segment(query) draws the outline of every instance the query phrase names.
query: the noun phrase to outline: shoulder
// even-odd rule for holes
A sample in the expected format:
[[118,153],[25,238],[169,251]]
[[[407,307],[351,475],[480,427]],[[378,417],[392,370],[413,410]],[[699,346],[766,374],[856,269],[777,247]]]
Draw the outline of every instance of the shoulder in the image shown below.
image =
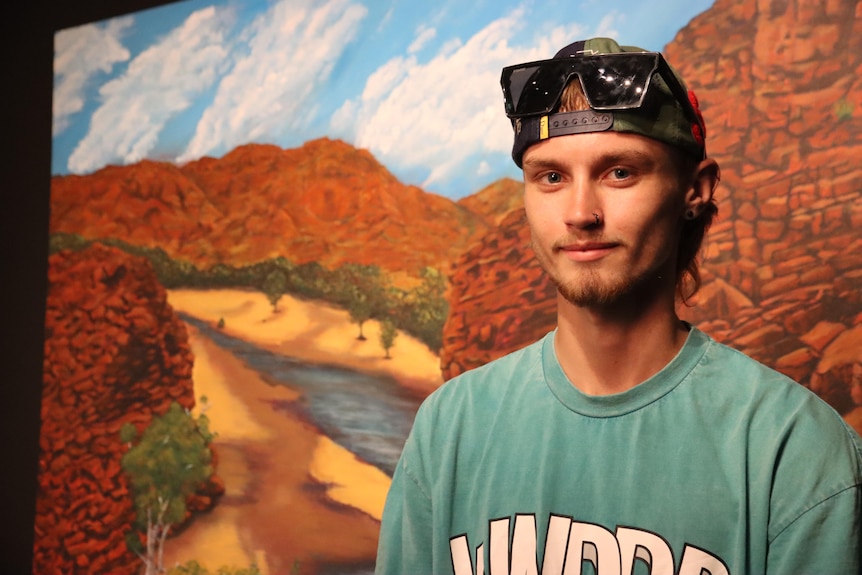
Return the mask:
[[692,379],[700,384],[699,392],[709,394],[711,390],[716,393],[733,396],[748,405],[763,409],[770,408],[785,410],[787,416],[799,410],[810,411],[828,419],[840,419],[837,413],[817,395],[804,385],[736,349],[716,341],[708,336],[704,336],[708,343],[702,358],[691,374]]
[[[845,477],[859,485],[862,480],[862,439],[842,418],[838,412],[807,387],[739,351],[710,339],[706,353],[691,375],[699,397],[712,402],[715,407],[743,426],[756,444],[768,446],[781,456],[777,463],[809,466],[816,460],[822,460],[833,473],[840,465],[839,460],[844,462]],[[835,462],[827,464],[830,459]]]
[[525,381],[542,375],[542,352],[544,341],[550,334],[536,342],[483,365],[463,373],[449,380],[431,394],[423,403],[421,410],[438,409],[444,406],[451,407],[467,400],[486,399],[505,396],[510,387],[520,385]]
[[862,439],[842,418],[839,413],[807,387],[735,349],[708,339],[707,348],[698,364],[689,375],[689,397],[701,407],[706,420],[719,431],[721,439],[729,448],[742,450],[747,476],[770,488],[770,535],[774,537],[807,513],[842,493],[859,491],[862,484]]
[[443,436],[466,432],[470,429],[480,428],[508,409],[514,409],[517,402],[512,395],[522,395],[525,389],[540,389],[537,383],[543,381],[542,366],[543,339],[479,367],[463,373],[446,382],[426,398],[420,406],[414,421],[412,435],[416,437],[427,437],[439,442]]
[[455,459],[468,460],[472,450],[481,449],[489,431],[500,418],[507,418],[520,404],[511,397],[526,388],[541,389],[540,385],[533,385],[542,378],[542,340],[455,377],[445,383],[425,399],[420,406],[401,454],[400,466],[419,484],[446,475],[439,472]]

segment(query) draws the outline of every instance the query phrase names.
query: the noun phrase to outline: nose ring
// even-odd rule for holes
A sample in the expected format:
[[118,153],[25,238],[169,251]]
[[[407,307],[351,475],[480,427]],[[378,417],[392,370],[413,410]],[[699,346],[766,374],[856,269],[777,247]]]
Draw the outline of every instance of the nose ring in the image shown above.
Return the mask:
[[596,225],[599,225],[601,220],[600,221],[600,216],[595,212],[593,212],[592,215],[594,216]]

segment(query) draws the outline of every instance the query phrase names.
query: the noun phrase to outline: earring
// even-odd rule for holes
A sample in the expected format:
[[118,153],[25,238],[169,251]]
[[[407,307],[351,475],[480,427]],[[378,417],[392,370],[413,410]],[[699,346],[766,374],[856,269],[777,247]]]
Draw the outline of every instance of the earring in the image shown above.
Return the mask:
[[685,215],[685,219],[690,220],[691,220],[695,219],[696,215],[694,211],[695,210],[690,209],[686,211]]

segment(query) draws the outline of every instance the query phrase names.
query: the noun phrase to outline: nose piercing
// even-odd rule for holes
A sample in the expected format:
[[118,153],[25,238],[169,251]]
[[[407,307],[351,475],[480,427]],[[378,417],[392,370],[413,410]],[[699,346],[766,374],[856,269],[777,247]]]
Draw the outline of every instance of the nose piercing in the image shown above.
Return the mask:
[[593,212],[592,215],[594,216],[596,225],[599,225],[600,223],[600,216],[595,212]]

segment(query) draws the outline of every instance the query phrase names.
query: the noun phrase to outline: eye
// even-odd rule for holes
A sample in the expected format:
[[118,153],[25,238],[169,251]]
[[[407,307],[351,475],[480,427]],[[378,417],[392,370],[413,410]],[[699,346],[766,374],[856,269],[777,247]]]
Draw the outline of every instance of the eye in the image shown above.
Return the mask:
[[631,177],[631,171],[625,168],[618,167],[611,170],[610,176],[614,179],[619,180],[623,180]]
[[557,172],[550,172],[545,175],[546,181],[551,184],[556,184],[562,182],[562,176]]

